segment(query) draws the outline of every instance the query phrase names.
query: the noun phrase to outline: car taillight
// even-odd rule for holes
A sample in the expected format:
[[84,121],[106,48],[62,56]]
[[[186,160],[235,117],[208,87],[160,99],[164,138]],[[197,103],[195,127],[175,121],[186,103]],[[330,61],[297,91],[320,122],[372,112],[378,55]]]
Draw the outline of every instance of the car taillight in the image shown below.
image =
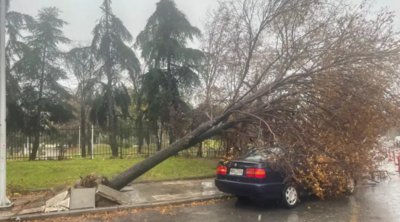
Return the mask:
[[215,172],[219,175],[227,175],[227,167],[220,165],[217,167],[217,172]]
[[266,178],[266,173],[265,169],[259,168],[249,168],[247,169],[246,170],[246,177],[251,178],[263,179]]

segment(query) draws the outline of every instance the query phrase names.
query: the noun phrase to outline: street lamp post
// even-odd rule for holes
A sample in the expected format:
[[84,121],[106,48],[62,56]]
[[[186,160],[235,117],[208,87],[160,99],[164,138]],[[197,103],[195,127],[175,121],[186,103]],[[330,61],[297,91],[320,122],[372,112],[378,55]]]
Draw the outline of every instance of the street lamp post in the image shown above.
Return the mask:
[[5,37],[6,15],[5,17],[6,11],[6,0],[0,0],[0,208],[7,208],[12,206],[12,204],[6,195],[6,134],[6,66],[5,62],[6,58],[5,49]]

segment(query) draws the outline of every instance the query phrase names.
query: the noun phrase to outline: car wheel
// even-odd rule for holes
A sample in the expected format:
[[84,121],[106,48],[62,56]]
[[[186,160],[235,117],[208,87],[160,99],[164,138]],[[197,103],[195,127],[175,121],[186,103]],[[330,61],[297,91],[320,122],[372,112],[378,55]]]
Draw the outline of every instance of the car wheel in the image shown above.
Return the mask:
[[298,204],[299,200],[299,196],[296,187],[291,184],[287,184],[283,190],[282,201],[283,206],[287,208],[291,208],[295,207]]

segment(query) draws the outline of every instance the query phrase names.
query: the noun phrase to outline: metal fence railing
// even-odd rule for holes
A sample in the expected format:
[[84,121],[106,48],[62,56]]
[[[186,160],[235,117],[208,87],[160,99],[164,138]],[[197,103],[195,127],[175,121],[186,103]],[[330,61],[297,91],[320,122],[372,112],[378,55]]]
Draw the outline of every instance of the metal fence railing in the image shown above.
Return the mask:
[[[85,149],[86,156],[82,156],[82,147],[81,140],[82,134],[79,127],[74,129],[60,129],[45,133],[41,133],[39,141],[39,145],[36,160],[55,160],[81,158],[98,158],[96,157],[108,158],[112,156],[108,133],[98,128],[94,128],[88,131],[85,141],[86,144]],[[118,157],[122,158],[131,157],[149,156],[157,153],[157,141],[155,137],[149,136],[143,139],[142,146],[139,146],[139,140],[134,129],[125,129],[119,131],[117,137],[118,153]],[[7,160],[28,160],[33,147],[33,137],[27,135],[21,132],[16,133],[8,133],[7,138]],[[224,142],[219,139],[210,139],[204,141],[200,144],[186,150],[179,152],[179,156],[189,157],[218,158],[223,156],[226,151]],[[165,140],[161,141],[161,148],[166,148],[169,144],[167,140],[167,136],[164,136]]]

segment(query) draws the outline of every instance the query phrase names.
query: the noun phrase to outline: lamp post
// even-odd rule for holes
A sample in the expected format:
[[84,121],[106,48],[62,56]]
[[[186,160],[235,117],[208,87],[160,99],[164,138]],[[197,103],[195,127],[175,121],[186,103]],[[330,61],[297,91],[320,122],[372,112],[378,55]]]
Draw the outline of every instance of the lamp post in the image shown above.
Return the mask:
[[12,206],[12,204],[6,195],[6,134],[6,68],[5,59],[6,61],[5,46],[5,30],[6,20],[5,22],[6,16],[6,0],[0,0],[0,208],[7,208]]

